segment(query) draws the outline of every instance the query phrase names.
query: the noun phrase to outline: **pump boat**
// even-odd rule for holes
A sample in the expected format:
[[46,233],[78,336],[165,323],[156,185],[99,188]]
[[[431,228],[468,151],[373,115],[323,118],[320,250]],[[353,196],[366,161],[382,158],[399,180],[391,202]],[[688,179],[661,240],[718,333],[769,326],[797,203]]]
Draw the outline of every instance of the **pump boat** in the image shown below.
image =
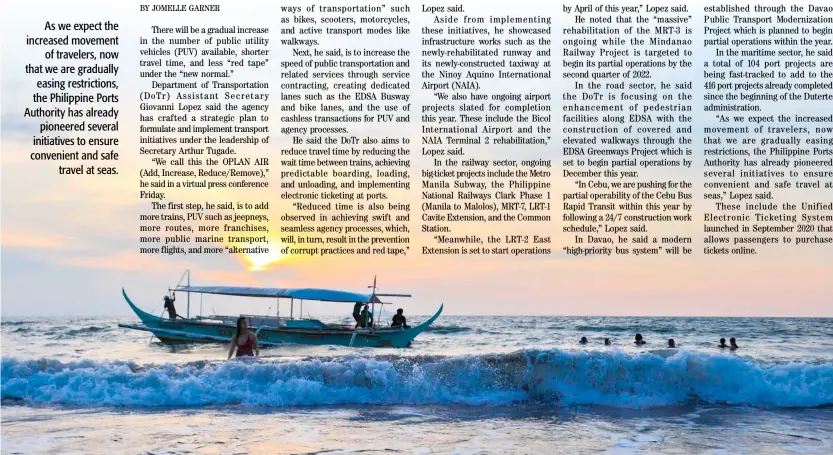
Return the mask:
[[[257,335],[259,344],[263,346],[279,345],[289,343],[309,345],[334,345],[362,347],[408,347],[415,338],[429,327],[443,312],[442,304],[434,315],[419,325],[403,328],[380,327],[375,319],[373,326],[358,329],[348,325],[326,324],[319,320],[310,318],[294,318],[295,300],[299,301],[303,315],[303,301],[312,301],[355,304],[360,302],[370,305],[370,315],[376,315],[388,302],[383,302],[381,298],[395,297],[410,298],[410,294],[377,294],[375,277],[371,293],[357,293],[345,291],[309,288],[265,288],[222,286],[190,286],[190,272],[186,271],[189,283],[168,290],[171,294],[187,293],[187,317],[174,319],[153,315],[142,310],[133,303],[123,287],[122,293],[125,300],[141,321],[137,324],[118,324],[119,327],[150,332],[163,343],[229,343],[236,330],[237,316],[190,316],[190,294],[209,294],[240,297],[254,297],[275,300],[277,311],[276,316],[264,315],[239,315],[248,318],[250,329]],[[290,302],[290,316],[281,318],[280,313],[281,298]]]

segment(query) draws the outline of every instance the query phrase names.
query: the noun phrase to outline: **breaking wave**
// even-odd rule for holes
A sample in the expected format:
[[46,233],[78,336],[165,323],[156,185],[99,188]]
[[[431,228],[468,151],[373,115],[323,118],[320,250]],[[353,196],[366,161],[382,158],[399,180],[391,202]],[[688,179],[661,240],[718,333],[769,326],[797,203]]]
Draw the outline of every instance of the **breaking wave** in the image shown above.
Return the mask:
[[281,362],[198,362],[187,364],[138,365],[130,362],[84,361],[65,363],[52,359],[30,360],[2,358],[2,399],[34,403],[97,406],[203,406],[236,404],[258,406],[309,406],[359,404],[423,404],[508,405],[530,403],[558,406],[593,405],[633,408],[646,408],[701,403],[763,407],[809,408],[833,405],[833,364],[761,364],[732,355],[684,351],[633,355],[618,351],[575,351],[551,350],[475,356],[371,357],[323,357]]

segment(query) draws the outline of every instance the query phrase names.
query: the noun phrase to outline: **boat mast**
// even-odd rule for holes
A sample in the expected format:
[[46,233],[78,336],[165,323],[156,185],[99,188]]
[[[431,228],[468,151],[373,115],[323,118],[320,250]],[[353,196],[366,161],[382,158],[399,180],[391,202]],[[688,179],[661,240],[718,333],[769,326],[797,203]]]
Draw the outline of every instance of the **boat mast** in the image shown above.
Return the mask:
[[378,300],[372,297],[375,297],[377,284],[377,277],[375,274],[372,288],[371,301],[371,314],[373,317],[373,327],[371,327],[371,331],[376,325],[376,323],[375,300]]
[[[187,318],[190,319],[190,292],[188,292],[187,295]],[[187,280],[186,284],[190,287],[190,269],[186,270],[187,276]]]

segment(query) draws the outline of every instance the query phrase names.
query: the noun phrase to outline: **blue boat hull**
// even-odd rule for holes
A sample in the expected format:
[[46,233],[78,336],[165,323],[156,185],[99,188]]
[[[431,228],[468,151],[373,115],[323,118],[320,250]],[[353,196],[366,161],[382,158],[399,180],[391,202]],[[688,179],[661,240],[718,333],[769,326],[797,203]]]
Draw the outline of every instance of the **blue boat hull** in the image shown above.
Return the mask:
[[[412,340],[428,328],[440,315],[443,309],[442,304],[436,314],[421,324],[407,329],[397,329],[389,328],[370,330],[361,329],[357,332],[349,329],[325,327],[321,328],[311,328],[263,327],[258,334],[258,342],[265,346],[289,343],[307,345],[333,345],[363,347],[395,347],[400,348],[409,346]],[[152,332],[160,341],[168,343],[193,343],[197,342],[214,343],[229,343],[236,329],[235,325],[191,319],[179,319],[173,320],[153,315],[139,309],[129,298],[123,288],[123,297],[140,320],[142,324],[119,324],[120,327]]]

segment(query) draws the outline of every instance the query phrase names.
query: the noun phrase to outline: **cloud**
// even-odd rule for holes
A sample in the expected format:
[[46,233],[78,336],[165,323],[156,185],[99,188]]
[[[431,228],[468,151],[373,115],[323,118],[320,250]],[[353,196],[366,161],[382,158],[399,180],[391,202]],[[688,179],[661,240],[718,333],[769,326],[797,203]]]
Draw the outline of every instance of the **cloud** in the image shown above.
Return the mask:
[[29,232],[23,232],[9,229],[8,227],[4,227],[0,238],[0,242],[4,248],[31,249],[43,249],[74,250],[83,249],[85,245],[85,241],[77,237],[57,234],[53,234]]
[[69,257],[58,257],[53,261],[74,267],[151,273],[153,274],[181,271],[194,267],[193,263],[185,262],[165,256],[142,254],[136,251],[124,250],[110,254],[85,256],[77,255]]
[[10,114],[3,114],[0,118],[0,136],[2,136],[4,142],[7,141],[24,141],[30,139],[32,135],[37,133],[37,129],[35,125],[22,121],[20,115],[15,112],[14,115]]

